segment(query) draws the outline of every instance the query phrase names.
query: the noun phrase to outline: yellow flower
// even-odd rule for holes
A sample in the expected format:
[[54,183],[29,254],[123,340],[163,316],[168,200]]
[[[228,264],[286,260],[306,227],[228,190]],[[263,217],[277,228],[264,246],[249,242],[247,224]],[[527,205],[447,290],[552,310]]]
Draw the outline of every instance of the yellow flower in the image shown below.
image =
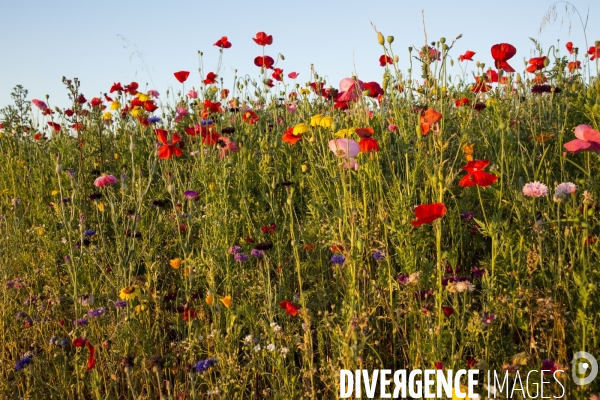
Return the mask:
[[209,185],[209,188],[212,192],[214,189],[215,185],[212,181]]
[[170,266],[175,269],[179,269],[181,265],[182,262],[180,258],[177,258],[170,260]]
[[110,120],[112,119],[112,115],[109,111],[105,112],[102,116],[103,119],[106,120]]
[[497,103],[496,99],[491,98],[486,101],[486,106],[488,107],[492,107]]
[[[475,400],[467,396],[466,394],[468,393],[468,387],[466,386],[460,385],[460,391],[465,394],[465,397],[461,399],[464,400]],[[459,398],[454,388],[452,390],[453,395],[452,396],[452,400],[458,400]]]
[[141,107],[137,106],[131,110],[131,114],[133,117],[137,117],[142,115],[143,113],[143,109]]
[[334,124],[334,120],[332,117],[326,116],[322,118],[319,125],[324,128],[329,128]]
[[119,154],[118,153],[114,153],[114,158],[116,161],[119,157]]
[[306,164],[302,164],[301,167],[302,172],[305,173],[307,171],[308,167]]
[[208,293],[205,300],[208,305],[212,305],[213,303],[213,296],[209,293]]
[[100,212],[104,212],[105,211],[105,207],[103,203],[99,203],[98,202],[97,207]]
[[310,91],[308,89],[302,88],[298,90],[301,95],[306,95],[310,94]]
[[139,296],[140,295],[140,291],[138,287],[136,286],[128,286],[122,289],[121,290],[119,296],[122,300],[132,300]]
[[142,304],[143,305],[137,305],[135,308],[135,312],[139,314],[140,313],[147,310],[147,309],[146,305]]
[[311,120],[310,125],[313,127],[319,126],[322,118],[323,118],[323,115],[319,114],[315,115],[311,118]]
[[473,155],[472,157],[473,152],[474,144],[469,145],[465,144],[461,148],[465,157],[467,161],[473,161]]
[[57,189],[53,190],[52,189],[51,195],[54,196],[58,195],[60,193],[59,190],[55,190]]
[[39,236],[42,236],[45,232],[45,228],[41,227],[37,229],[37,232]]
[[121,104],[117,101],[113,101],[110,106],[110,109],[113,110],[119,110],[121,108]]
[[229,309],[231,308],[232,303],[232,299],[231,295],[228,295],[223,298],[219,300]]
[[345,138],[351,136],[355,131],[355,129],[353,128],[350,128],[346,129],[342,129],[335,133],[335,136],[338,138]]
[[145,94],[141,93],[138,93],[137,95],[138,99],[142,102],[146,102],[145,101],[149,100],[149,96]]
[[304,123],[300,123],[296,125],[293,130],[293,135],[295,136],[303,134],[309,132],[310,128],[305,124]]

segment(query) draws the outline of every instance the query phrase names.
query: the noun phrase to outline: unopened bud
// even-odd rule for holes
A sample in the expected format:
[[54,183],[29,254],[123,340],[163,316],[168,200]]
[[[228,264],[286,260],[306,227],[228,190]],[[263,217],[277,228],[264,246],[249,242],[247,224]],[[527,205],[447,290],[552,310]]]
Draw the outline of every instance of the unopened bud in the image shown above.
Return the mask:
[[389,44],[393,43],[394,39],[394,37],[392,36],[387,36],[387,41]]
[[544,61],[544,66],[547,67],[550,63],[550,61],[548,57],[546,57]]
[[385,42],[383,34],[381,32],[377,32],[377,39],[379,44],[383,46]]
[[399,59],[398,55],[395,55],[394,58],[394,62],[398,63]]
[[281,60],[285,60],[285,59],[283,54],[279,54],[279,56]]

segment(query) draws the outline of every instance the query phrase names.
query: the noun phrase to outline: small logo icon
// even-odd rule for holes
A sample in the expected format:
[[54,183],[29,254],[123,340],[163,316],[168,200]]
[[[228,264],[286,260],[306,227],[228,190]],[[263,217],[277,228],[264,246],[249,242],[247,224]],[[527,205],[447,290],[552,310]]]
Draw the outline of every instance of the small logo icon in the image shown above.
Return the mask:
[[591,354],[584,351],[581,351],[574,354],[572,362],[572,375],[575,385],[586,385],[592,382],[596,377],[598,373],[598,365],[597,361]]

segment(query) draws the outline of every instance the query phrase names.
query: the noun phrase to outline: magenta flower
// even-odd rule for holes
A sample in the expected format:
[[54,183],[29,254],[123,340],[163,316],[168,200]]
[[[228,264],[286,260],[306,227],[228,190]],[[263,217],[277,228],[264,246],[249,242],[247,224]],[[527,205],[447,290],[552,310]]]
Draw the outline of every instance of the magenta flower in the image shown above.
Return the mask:
[[31,102],[40,109],[44,111],[48,108],[47,104],[43,101],[37,99],[33,99]]
[[351,78],[345,78],[339,83],[340,90],[336,98],[336,102],[346,102],[351,101],[356,102],[360,93],[361,95],[365,86],[363,82],[359,80],[356,81]]
[[147,92],[148,95],[154,98],[158,98],[159,96],[159,92],[155,90],[152,89]]
[[108,185],[112,185],[118,182],[117,178],[111,175],[104,175],[99,177],[94,181],[94,185],[97,187],[103,187]]
[[581,151],[589,151],[600,152],[600,132],[596,131],[590,126],[581,124],[575,128],[574,133],[577,139],[571,141],[564,144],[565,148],[575,154]]
[[220,159],[222,159],[231,153],[235,153],[239,152],[239,149],[236,142],[231,141],[228,137],[224,136],[220,136],[217,141],[217,147],[220,151],[219,156]]
[[188,93],[188,97],[192,99],[196,99],[198,96],[198,92],[195,90],[191,89]]

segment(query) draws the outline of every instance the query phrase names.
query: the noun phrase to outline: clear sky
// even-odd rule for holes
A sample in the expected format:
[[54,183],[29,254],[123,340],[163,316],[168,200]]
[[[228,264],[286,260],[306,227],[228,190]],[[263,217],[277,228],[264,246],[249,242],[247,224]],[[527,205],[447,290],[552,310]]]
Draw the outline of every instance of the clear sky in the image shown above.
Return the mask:
[[[406,70],[408,63],[408,45],[422,46],[425,41],[421,13],[423,9],[429,42],[444,36],[450,41],[460,34],[464,34],[451,53],[456,58],[467,50],[476,51],[474,59],[492,65],[490,46],[505,41],[517,47],[517,54],[510,63],[518,70],[523,70],[523,60],[530,57],[534,48],[528,37],[539,39],[546,50],[559,40],[562,52],[566,41],[572,41],[584,53],[585,45],[582,26],[576,14],[568,15],[564,3],[557,3],[557,20],[547,24],[540,35],[540,24],[553,2],[537,0],[470,1],[434,0],[411,1],[387,0],[365,1],[336,1],[328,0],[274,1],[246,0],[210,1],[108,0],[104,1],[74,0],[47,1],[33,0],[13,1],[3,0],[0,38],[0,108],[10,103],[10,91],[19,83],[29,90],[29,99],[42,98],[49,93],[51,105],[68,106],[67,93],[61,82],[63,76],[82,80],[82,92],[89,98],[108,91],[113,82],[120,81],[124,84],[134,80],[162,93],[169,87],[180,87],[173,75],[174,71],[187,70],[193,72],[185,87],[198,86],[198,51],[204,51],[203,61],[205,72],[216,70],[219,52],[212,44],[222,36],[228,36],[233,46],[225,51],[221,74],[225,79],[225,87],[231,87],[233,70],[258,78],[259,70],[252,62],[263,50],[250,39],[260,30],[273,35],[273,45],[265,47],[266,53],[274,58],[281,52],[286,58],[277,65],[284,70],[284,76],[293,71],[300,72],[298,82],[304,84],[310,76],[310,64],[314,64],[317,72],[336,88],[338,81],[356,71],[361,79],[381,81],[383,71],[378,62],[381,50],[370,22],[386,35],[395,35],[394,50],[400,57],[401,69]],[[588,46],[600,38],[600,2],[572,0],[584,19],[589,12],[587,31]]]

